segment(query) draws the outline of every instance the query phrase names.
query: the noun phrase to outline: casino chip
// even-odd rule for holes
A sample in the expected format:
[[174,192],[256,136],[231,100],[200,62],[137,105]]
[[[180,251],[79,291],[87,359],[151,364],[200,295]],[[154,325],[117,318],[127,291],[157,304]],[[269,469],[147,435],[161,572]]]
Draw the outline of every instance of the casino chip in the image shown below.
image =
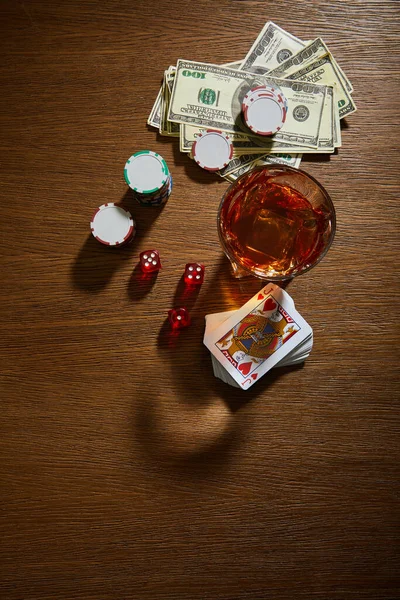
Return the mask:
[[125,181],[132,190],[137,201],[144,206],[159,206],[167,201],[172,190],[172,178],[166,163],[164,159],[157,153],[147,150],[134,153],[127,161],[125,165],[124,172]]
[[153,194],[161,189],[168,180],[169,172],[167,165],[164,159],[158,154],[148,150],[144,150],[136,153],[130,157],[126,163],[124,171],[125,179],[127,183],[134,191],[144,195]]
[[220,170],[228,164],[233,155],[233,145],[229,136],[222,131],[209,129],[204,132],[199,134],[192,147],[192,155],[196,163],[202,168],[212,172]]
[[249,106],[254,99],[256,97],[260,94],[269,94],[272,96],[278,97],[281,101],[287,101],[283,94],[281,90],[278,86],[274,86],[268,84],[262,85],[251,89],[245,96],[242,103],[243,110],[245,105]]
[[287,101],[280,89],[267,85],[255,88],[246,94],[243,100],[242,107],[246,124],[254,133],[265,136],[270,136],[279,131],[285,122],[287,113]]
[[99,207],[94,214],[91,221],[90,226],[93,235],[97,240],[103,244],[111,246],[120,246],[128,243],[134,238],[136,231],[135,223],[130,213],[121,207],[110,202]]

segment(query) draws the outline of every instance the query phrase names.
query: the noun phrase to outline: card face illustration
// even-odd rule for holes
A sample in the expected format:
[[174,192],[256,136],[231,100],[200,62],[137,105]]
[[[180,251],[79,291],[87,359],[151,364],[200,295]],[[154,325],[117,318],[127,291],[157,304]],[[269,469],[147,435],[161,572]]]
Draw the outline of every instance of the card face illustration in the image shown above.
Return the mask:
[[248,389],[261,377],[283,359],[287,356],[295,354],[297,348],[302,348],[302,344],[308,340],[312,340],[312,329],[296,310],[292,299],[284,290],[273,284],[268,284],[238,310],[207,316],[204,343],[215,358],[242,389]]
[[250,376],[279,349],[283,347],[290,338],[302,328],[295,320],[273,296],[269,295],[255,306],[221,337],[215,342],[215,346],[243,378]]

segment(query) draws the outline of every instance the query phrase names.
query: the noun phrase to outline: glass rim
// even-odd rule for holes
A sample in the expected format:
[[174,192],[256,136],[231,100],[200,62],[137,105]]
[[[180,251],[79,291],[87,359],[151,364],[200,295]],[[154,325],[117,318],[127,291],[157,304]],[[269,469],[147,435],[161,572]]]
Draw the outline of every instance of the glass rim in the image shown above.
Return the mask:
[[317,179],[302,169],[298,169],[285,164],[268,164],[255,167],[250,172],[265,170],[275,170],[297,174],[299,173],[311,180],[322,192],[328,203],[331,216],[331,231],[327,245],[318,257],[312,264],[297,272],[290,275],[264,276],[255,273],[243,265],[237,259],[228,249],[225,241],[223,238],[221,230],[221,211],[226,197],[233,187],[237,185],[239,181],[249,174],[248,171],[239,176],[237,180],[233,181],[225,191],[222,197],[218,208],[217,219],[217,226],[219,238],[222,247],[225,254],[231,262],[236,264],[241,269],[252,276],[265,281],[287,281],[307,272],[316,266],[326,255],[332,244],[336,234],[336,211],[332,200],[325,188]]

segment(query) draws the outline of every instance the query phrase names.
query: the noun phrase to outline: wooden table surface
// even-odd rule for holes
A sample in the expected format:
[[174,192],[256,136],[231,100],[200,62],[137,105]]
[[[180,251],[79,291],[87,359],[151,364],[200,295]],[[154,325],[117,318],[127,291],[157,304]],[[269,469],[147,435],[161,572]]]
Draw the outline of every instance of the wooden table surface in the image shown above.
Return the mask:
[[[1,600],[105,599],[198,600],[396,599],[400,597],[399,557],[399,300],[399,5],[397,1],[345,0],[302,2],[144,0],[99,2],[88,0],[2,0],[1,5],[1,287],[1,472],[0,593]],[[299,310],[314,329],[314,349],[303,368],[277,369],[246,393],[223,384],[213,376],[209,354],[202,343],[205,314],[240,307],[260,286],[259,280],[233,280],[217,239],[216,211],[227,182],[198,168],[178,147],[176,139],[161,137],[146,122],[165,69],[179,58],[221,63],[243,58],[265,21],[271,19],[303,40],[322,36],[351,80],[358,111],[343,123],[343,147],[335,156],[308,157],[301,165],[327,188],[337,208],[337,236],[327,257],[312,271],[293,281],[288,288]],[[164,156],[174,176],[174,192],[163,210],[144,209],[134,202],[122,178],[125,159],[139,149],[153,149]],[[89,218],[100,203],[121,201],[133,211],[139,231],[132,247],[111,252],[89,235]],[[193,324],[175,340],[164,322],[168,309],[182,300],[181,273],[186,262],[199,260],[206,264],[206,281],[190,304]],[[160,250],[164,265],[153,286],[141,282],[136,268],[139,252],[150,247]]]

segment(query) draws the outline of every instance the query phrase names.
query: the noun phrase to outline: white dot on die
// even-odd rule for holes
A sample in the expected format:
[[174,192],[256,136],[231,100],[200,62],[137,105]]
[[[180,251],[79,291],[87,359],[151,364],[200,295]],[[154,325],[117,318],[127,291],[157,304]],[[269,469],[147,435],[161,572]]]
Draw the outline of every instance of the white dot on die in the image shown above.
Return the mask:
[[196,279],[200,279],[201,278],[199,274],[198,276],[197,274]]
[[200,272],[201,271],[201,267],[197,267],[197,271]]
[[146,259],[148,258],[146,254],[144,255],[143,256],[144,260],[148,260]]
[[153,259],[152,263],[155,267],[157,264],[158,263],[154,260]]
[[154,258],[155,256],[154,252],[153,254],[152,252],[150,255],[151,258]]
[[188,270],[191,271],[193,271],[193,267],[191,265]]
[[149,265],[149,263],[147,262],[145,262],[145,267],[148,267]]
[[189,276],[188,274],[188,278],[191,279],[193,278],[193,275],[190,274]]
[[177,315],[176,319],[177,317],[177,320],[181,320],[182,318],[182,316],[181,315]]

